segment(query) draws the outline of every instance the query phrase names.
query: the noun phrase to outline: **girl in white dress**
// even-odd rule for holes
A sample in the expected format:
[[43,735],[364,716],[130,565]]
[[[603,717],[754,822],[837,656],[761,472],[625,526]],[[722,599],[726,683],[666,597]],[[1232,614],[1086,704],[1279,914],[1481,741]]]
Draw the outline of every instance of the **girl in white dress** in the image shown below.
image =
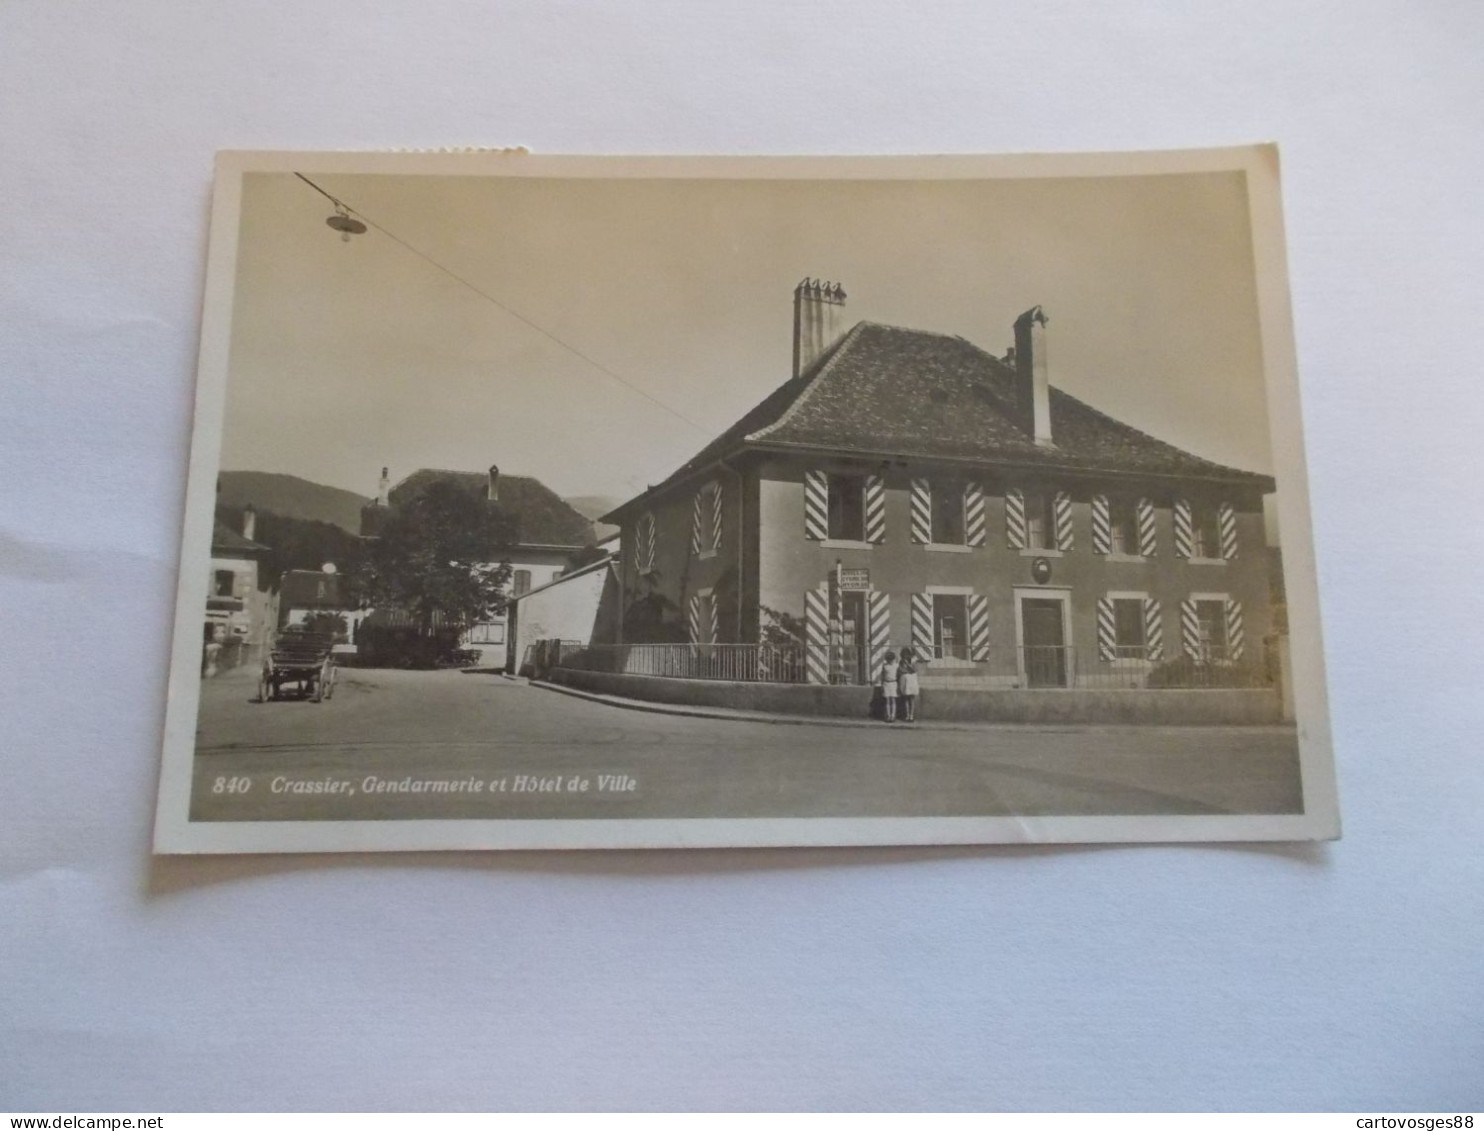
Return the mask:
[[895,722],[898,690],[898,674],[899,668],[896,655],[893,651],[886,651],[880,673],[880,680],[885,710],[885,722]]
[[916,700],[919,693],[918,677],[914,650],[909,646],[903,648],[899,670],[899,690],[902,700],[904,721],[911,722],[915,721]]

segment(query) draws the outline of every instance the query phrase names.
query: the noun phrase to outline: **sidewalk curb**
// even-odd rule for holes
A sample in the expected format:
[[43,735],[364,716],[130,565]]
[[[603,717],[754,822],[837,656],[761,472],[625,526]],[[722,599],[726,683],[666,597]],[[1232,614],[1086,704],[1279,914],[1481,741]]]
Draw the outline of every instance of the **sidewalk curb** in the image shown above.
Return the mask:
[[640,712],[729,721],[832,728],[880,728],[897,725],[917,730],[971,732],[1008,728],[1020,729],[1022,724],[982,723],[918,722],[889,724],[881,720],[775,714],[668,704],[590,692],[541,680],[531,679],[525,682],[530,686],[613,707]]

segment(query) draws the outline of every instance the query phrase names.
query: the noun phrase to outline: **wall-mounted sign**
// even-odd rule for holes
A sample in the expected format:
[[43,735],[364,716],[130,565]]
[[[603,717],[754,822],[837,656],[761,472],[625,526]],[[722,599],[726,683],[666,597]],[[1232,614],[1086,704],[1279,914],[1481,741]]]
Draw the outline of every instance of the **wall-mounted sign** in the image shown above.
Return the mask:
[[869,569],[863,568],[839,569],[839,588],[843,591],[867,591],[870,587],[870,578]]
[[1034,581],[1039,584],[1044,584],[1050,581],[1052,574],[1051,562],[1046,557],[1035,557],[1031,565],[1031,574]]

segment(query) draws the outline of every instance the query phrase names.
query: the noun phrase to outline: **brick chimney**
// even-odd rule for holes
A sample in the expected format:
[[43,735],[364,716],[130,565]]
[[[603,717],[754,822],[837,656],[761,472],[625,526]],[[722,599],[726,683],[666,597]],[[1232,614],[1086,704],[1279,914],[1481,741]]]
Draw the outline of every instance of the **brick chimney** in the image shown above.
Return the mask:
[[1049,402],[1049,376],[1045,327],[1048,319],[1039,305],[1022,314],[1014,324],[1015,345],[1013,353],[1015,372],[1016,409],[1019,425],[1040,445],[1049,446],[1053,443]]
[[388,505],[389,492],[389,470],[386,466],[381,469],[381,475],[378,486],[378,492],[375,501],[375,505],[384,507]]
[[488,468],[487,489],[487,502],[498,502],[498,487],[499,471],[498,466],[493,464]]
[[256,513],[255,508],[249,503],[244,509],[242,515],[242,536],[250,542],[255,539]]
[[796,378],[833,345],[839,333],[839,316],[844,307],[846,294],[840,284],[806,278],[795,287],[794,298],[793,372]]

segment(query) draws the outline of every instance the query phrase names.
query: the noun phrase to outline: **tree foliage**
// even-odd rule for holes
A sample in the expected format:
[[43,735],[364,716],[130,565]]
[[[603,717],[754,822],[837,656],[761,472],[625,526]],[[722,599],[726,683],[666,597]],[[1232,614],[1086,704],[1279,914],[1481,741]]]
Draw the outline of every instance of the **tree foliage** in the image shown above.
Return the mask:
[[[268,548],[259,569],[258,584],[261,589],[277,588],[284,573],[293,570],[319,570],[326,561],[335,563],[342,579],[351,579],[356,576],[364,553],[362,540],[330,523],[286,516],[265,510],[259,510],[253,539]],[[234,531],[242,531],[243,506],[217,505],[215,516]],[[354,584],[346,585],[342,582],[342,596],[353,602],[356,596]]]
[[503,609],[512,570],[509,561],[498,561],[500,547],[517,543],[520,534],[513,517],[487,504],[483,496],[449,482],[435,482],[387,515],[378,538],[369,541],[358,577],[362,594],[374,607],[400,607],[415,619],[424,635],[440,628],[463,627],[489,618]]

